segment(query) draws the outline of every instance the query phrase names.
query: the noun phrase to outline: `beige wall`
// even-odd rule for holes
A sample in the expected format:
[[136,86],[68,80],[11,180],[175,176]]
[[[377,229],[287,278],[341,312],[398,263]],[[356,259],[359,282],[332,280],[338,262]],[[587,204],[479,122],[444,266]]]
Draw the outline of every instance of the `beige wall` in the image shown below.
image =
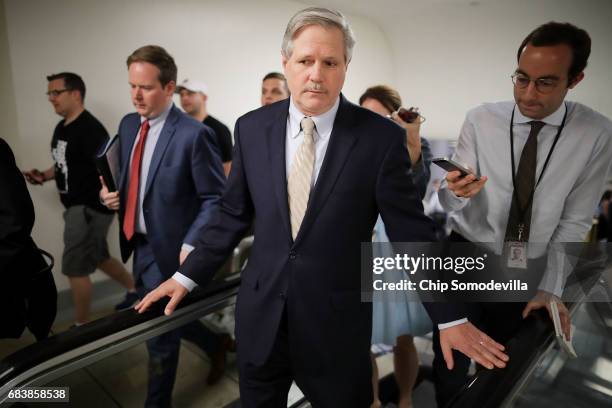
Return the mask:
[[[427,121],[422,127],[422,134],[431,139],[456,139],[467,110],[481,103],[512,99],[512,87],[510,76],[516,67],[516,51],[523,38],[536,27],[552,20],[572,23],[587,30],[593,41],[592,52],[584,81],[568,95],[568,99],[584,103],[612,118],[612,78],[610,71],[612,64],[612,1],[607,0],[383,0],[376,2],[348,0],[308,0],[310,4],[332,7],[365,17],[379,26],[390,41],[394,78],[390,84],[399,90],[406,106],[419,106]],[[371,84],[378,82],[378,78],[371,78]]]
[[[0,21],[7,21],[0,31],[0,65],[2,136],[11,140],[20,166],[41,168],[51,165],[49,145],[52,130],[58,119],[44,96],[47,74],[67,70],[78,72],[84,77],[88,88],[86,106],[113,134],[121,117],[132,110],[128,95],[125,61],[127,55],[138,46],[154,43],[167,47],[179,66],[179,80],[187,77],[207,81],[210,90],[209,106],[211,113],[231,127],[240,115],[259,106],[260,78],[270,70],[280,70],[280,42],[286,23],[294,12],[312,3],[279,0],[249,1],[180,0],[171,2],[162,0],[102,1],[88,0],[2,0],[4,5]],[[593,49],[585,80],[567,97],[587,104],[612,118],[612,45],[612,0],[517,0],[513,1],[499,0],[385,0],[375,3],[350,0],[324,0],[319,4],[340,9],[347,14],[358,37],[344,92],[354,102],[366,87],[384,82],[398,88],[407,106],[418,105],[426,118],[422,133],[429,138],[453,139],[457,136],[466,111],[481,102],[512,98],[510,75],[516,67],[516,48],[524,36],[539,24],[551,20],[570,21],[588,30],[593,40]],[[53,253],[61,261],[62,210],[54,184],[30,188],[37,214],[34,236],[39,244]],[[117,229],[115,224],[109,236],[113,254],[118,255]],[[65,288],[67,283],[56,268],[58,287]]]
[[[109,133],[115,133],[121,117],[132,109],[129,99],[125,59],[135,48],[147,44],[160,44],[174,56],[179,69],[179,79],[190,78],[203,80],[209,85],[209,111],[231,128],[240,115],[258,107],[261,79],[268,71],[281,70],[280,44],[288,18],[305,5],[289,1],[149,1],[141,0],[123,1],[65,0],[43,1],[4,0],[14,88],[19,91],[8,100],[15,101],[19,130],[15,137],[22,145],[16,152],[19,164],[25,168],[33,167],[46,168],[52,164],[49,147],[52,130],[59,119],[54,113],[45,96],[47,74],[67,70],[76,72],[83,76],[87,86],[86,107],[105,124]],[[382,31],[366,18],[352,17],[351,21],[359,41],[344,90],[349,98],[355,100],[374,77],[389,82],[392,78],[390,47]],[[53,182],[40,187],[29,187],[38,214],[33,236],[40,246],[52,252],[61,266],[62,238],[62,211]],[[118,256],[118,230],[115,222],[109,235],[112,253]],[[67,288],[67,281],[56,267],[56,280],[60,289]]]
[[[429,138],[456,139],[467,110],[481,103],[513,99],[510,75],[516,70],[516,52],[524,37],[536,27],[551,20],[569,22],[587,30],[592,38],[592,52],[584,79],[575,90],[569,92],[567,98],[584,103],[612,119],[612,78],[610,74],[612,65],[612,1],[606,0],[525,0],[499,1],[426,2],[411,9],[415,17],[402,19],[399,13],[386,17],[389,23],[386,32],[390,39],[395,65],[398,69],[397,86],[409,105],[419,105],[427,120],[423,130]],[[474,7],[468,3],[478,3]]]
[[6,140],[14,150],[20,150],[18,132],[14,90],[7,29],[4,3],[0,2],[0,89],[3,89],[0,93],[0,122],[1,124],[0,137]]

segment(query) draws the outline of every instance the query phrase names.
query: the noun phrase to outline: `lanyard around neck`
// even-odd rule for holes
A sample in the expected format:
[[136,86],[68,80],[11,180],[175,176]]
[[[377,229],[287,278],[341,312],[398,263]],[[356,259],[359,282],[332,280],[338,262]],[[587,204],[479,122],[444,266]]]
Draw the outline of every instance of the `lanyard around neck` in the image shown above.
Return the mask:
[[[567,104],[565,104],[565,112],[561,123],[559,127],[552,145],[549,151],[540,174],[534,187],[531,192],[530,197],[524,209],[519,206],[517,207],[520,213],[521,222],[523,221],[525,213],[529,207],[533,199],[536,187],[538,186],[546,169],[554,149],[560,137],[561,133],[564,128],[568,111]],[[516,107],[516,103],[513,108],[510,123],[510,135],[511,157],[511,172],[514,191],[518,191],[517,188],[515,172],[514,144],[513,121]],[[515,199],[516,194],[513,194],[513,199]]]

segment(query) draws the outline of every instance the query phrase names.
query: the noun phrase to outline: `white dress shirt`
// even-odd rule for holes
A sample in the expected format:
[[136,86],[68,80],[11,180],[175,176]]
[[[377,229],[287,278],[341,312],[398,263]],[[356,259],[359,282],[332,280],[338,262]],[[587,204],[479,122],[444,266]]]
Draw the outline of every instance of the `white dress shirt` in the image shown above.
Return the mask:
[[[326,153],[334,122],[339,105],[339,97],[330,110],[320,115],[310,117],[315,123],[314,135],[315,149],[315,159],[311,187],[315,185]],[[286,147],[285,151],[286,165],[286,175],[289,176],[293,159],[304,139],[304,135],[301,129],[300,121],[306,116],[295,106],[292,97],[290,100],[286,131]]]
[[[315,149],[315,159],[313,172],[311,186],[315,186],[326,153],[333,127],[334,122],[339,106],[340,98],[338,97],[331,109],[320,115],[310,117],[315,123],[314,135]],[[304,138],[300,123],[305,116],[295,105],[292,96],[289,103],[289,114],[287,119],[286,132],[285,156],[286,162],[286,174],[289,175],[294,156],[302,143]],[[173,275],[173,278],[190,291],[197,285],[194,281],[178,272]]]
[[[147,230],[142,208],[146,185],[148,177],[151,162],[156,145],[169,113],[173,105],[172,101],[160,115],[155,118],[148,119],[150,127],[147,136],[141,161],[139,184],[138,204],[136,209],[138,217],[135,227],[135,232],[142,234],[146,234]],[[143,123],[147,118],[141,116],[141,127],[139,127],[130,155],[129,167],[130,171],[135,148],[140,140],[140,133]]]
[[[545,161],[567,108],[567,116],[565,124],[540,183],[536,187],[533,200],[529,242],[535,245],[529,247],[529,258],[542,257],[549,242],[583,242],[591,226],[593,214],[605,187],[605,182],[612,174],[612,122],[601,114],[579,103],[565,102],[558,110],[542,120],[545,124],[538,136],[536,181],[540,176]],[[440,202],[446,211],[450,212],[449,218],[452,229],[473,242],[483,243],[497,254],[501,254],[513,193],[510,151],[510,121],[515,102],[486,103],[469,111],[464,122],[453,159],[475,170],[478,175],[487,176],[488,180],[478,194],[471,198],[456,197],[444,180],[438,194]],[[560,279],[560,270],[566,271],[568,266],[558,255],[550,250],[547,269],[539,288],[558,295],[563,291],[564,279]],[[516,106],[513,123],[515,167],[516,172],[522,151],[529,134],[531,118],[525,117]]]

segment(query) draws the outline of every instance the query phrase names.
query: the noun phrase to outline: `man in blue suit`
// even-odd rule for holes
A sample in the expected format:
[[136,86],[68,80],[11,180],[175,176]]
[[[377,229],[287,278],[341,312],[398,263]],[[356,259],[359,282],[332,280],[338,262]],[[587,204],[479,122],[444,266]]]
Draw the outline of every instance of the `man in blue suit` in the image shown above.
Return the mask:
[[405,134],[401,128],[388,119],[348,102],[341,93],[354,42],[352,31],[341,13],[321,8],[308,8],[297,13],[289,22],[283,42],[282,61],[292,97],[241,116],[235,127],[235,150],[227,189],[221,201],[219,215],[203,228],[193,251],[176,274],[136,305],[140,312],[164,296],[172,297],[165,310],[168,315],[193,286],[207,284],[218,267],[254,221],[254,243],[248,263],[242,274],[242,283],[236,306],[236,331],[240,377],[241,402],[243,407],[286,407],[288,391],[294,379],[314,407],[368,407],[372,402],[371,365],[369,356],[371,332],[371,303],[361,303],[360,251],[362,242],[369,242],[377,216],[381,212],[389,237],[395,241],[431,241],[434,235],[432,221],[424,216],[419,197],[411,179],[409,156],[404,143]]
[[[119,182],[119,192],[109,193],[105,185],[100,194],[106,206],[119,211],[121,251],[124,263],[134,251],[134,274],[136,286],[141,296],[155,288],[174,273],[196,243],[201,228],[214,217],[224,185],[223,169],[211,129],[182,113],[171,101],[176,85],[177,69],[173,59],[162,47],[146,46],[138,49],[129,56],[127,62],[132,101],[137,111],[124,117],[119,126],[121,175]],[[170,406],[172,389],[176,372],[181,337],[194,342],[208,353],[215,353],[221,345],[200,322],[196,321],[176,330],[161,335],[147,342],[150,358],[147,406]]]

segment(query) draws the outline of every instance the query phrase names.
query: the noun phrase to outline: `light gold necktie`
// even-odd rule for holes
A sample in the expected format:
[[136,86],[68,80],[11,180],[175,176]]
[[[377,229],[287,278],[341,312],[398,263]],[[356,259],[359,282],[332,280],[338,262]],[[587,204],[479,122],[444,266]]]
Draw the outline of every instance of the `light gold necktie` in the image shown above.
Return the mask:
[[302,222],[307,208],[309,196],[311,188],[311,182],[313,173],[315,156],[314,130],[315,124],[311,118],[306,117],[301,120],[301,127],[304,135],[304,139],[294,157],[290,172],[288,179],[288,194],[291,223],[292,236],[295,241],[296,237]]

